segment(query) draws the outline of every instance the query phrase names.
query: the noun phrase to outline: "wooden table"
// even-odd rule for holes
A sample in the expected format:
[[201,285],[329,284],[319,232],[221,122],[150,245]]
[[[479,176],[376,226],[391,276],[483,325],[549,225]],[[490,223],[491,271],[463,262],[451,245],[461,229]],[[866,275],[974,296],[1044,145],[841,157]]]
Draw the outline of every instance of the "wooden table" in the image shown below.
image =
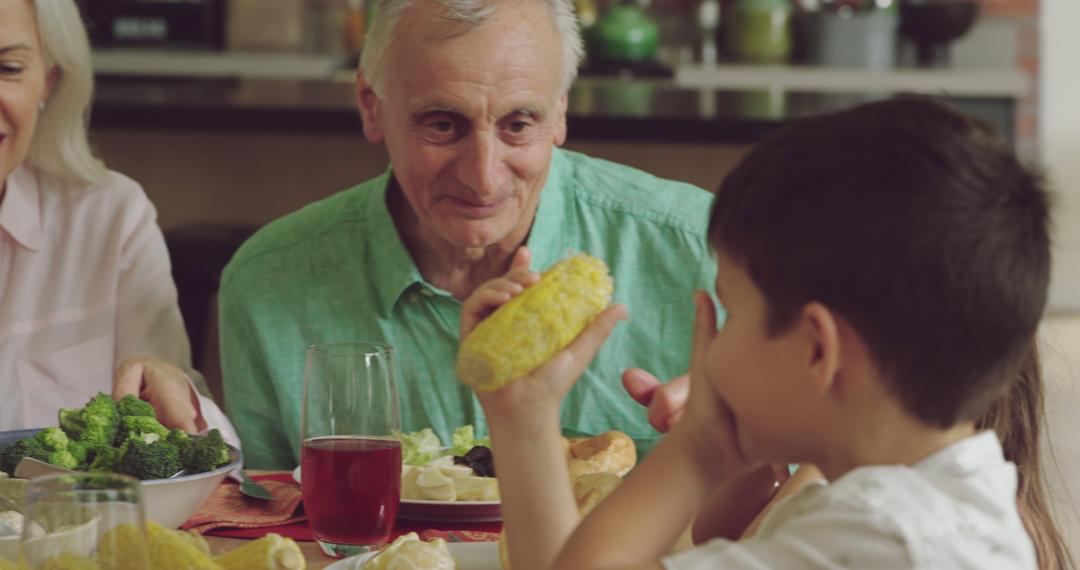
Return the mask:
[[[310,542],[296,541],[307,560],[307,568],[310,570],[318,570],[324,568],[338,560],[323,554],[315,542]],[[246,539],[230,538],[215,536],[205,536],[206,539],[210,546],[213,555],[218,555],[236,548],[249,541]]]
[[[338,560],[324,555],[315,542],[306,541],[296,541],[305,557],[308,569],[317,570],[324,568]],[[218,555],[236,548],[246,543],[249,539],[221,537],[205,535],[213,555]],[[260,470],[247,470],[247,475],[259,475],[288,473],[288,471]]]

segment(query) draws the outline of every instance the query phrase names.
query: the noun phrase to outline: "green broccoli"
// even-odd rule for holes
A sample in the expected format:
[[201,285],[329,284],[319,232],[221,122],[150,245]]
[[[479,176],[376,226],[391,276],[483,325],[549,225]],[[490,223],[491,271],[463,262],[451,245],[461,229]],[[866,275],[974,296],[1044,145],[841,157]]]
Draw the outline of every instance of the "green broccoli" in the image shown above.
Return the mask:
[[190,439],[190,437],[188,433],[179,428],[170,430],[165,440],[174,445],[182,451]]
[[119,418],[116,406],[110,396],[103,393],[99,393],[87,403],[85,407],[80,409],[60,409],[59,414],[59,426],[72,439],[83,442],[92,449],[112,446],[115,439],[118,426]]
[[37,432],[33,437],[48,451],[57,451],[66,450],[68,444],[70,440],[66,433],[61,429],[54,427],[49,427]]
[[129,440],[119,462],[118,472],[136,477],[141,480],[169,478],[181,469],[181,464],[179,451],[174,445],[162,440],[158,440],[148,443],[141,439],[135,438]]
[[119,466],[120,460],[127,448],[126,444],[120,448],[108,447],[98,449],[93,459],[88,468],[91,471],[98,471],[115,472],[119,471]]
[[210,430],[206,436],[191,436],[188,442],[181,450],[181,458],[184,469],[191,473],[199,473],[213,470],[229,462],[229,456],[228,449],[219,430],[215,428]]
[[134,439],[140,439],[145,443],[149,443],[166,438],[170,431],[157,421],[156,418],[148,416],[121,416],[120,421],[120,426],[116,443],[120,445],[127,441]]
[[[75,470],[85,459],[89,450],[82,444],[72,442],[66,433],[59,428],[50,427],[37,432],[33,437],[39,443],[41,451],[32,455],[36,459],[40,459],[58,467]],[[82,459],[76,458],[77,453]]]
[[67,450],[77,462],[78,466],[83,466],[87,464],[91,458],[91,452],[96,450],[92,448],[87,444],[81,441],[70,441],[67,446]]
[[37,459],[45,460],[46,455],[46,451],[35,437],[31,436],[18,441],[0,450],[0,469],[10,475],[14,476],[15,469],[21,460],[26,457],[33,457]]
[[129,394],[124,396],[116,405],[118,412],[121,417],[127,417],[131,416],[140,417],[156,417],[154,409],[150,403]]
[[66,469],[74,470],[78,467],[80,463],[70,451],[66,449],[61,450],[49,451],[45,456],[44,460],[52,465]]

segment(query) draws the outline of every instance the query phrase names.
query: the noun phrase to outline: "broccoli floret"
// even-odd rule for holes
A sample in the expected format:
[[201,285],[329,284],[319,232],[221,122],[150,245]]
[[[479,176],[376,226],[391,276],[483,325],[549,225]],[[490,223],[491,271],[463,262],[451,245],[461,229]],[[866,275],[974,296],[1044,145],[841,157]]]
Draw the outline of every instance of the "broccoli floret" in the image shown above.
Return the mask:
[[119,472],[135,477],[141,480],[167,478],[173,475],[181,469],[179,449],[163,440],[159,440],[149,443],[137,438],[128,441],[126,450],[119,461]]
[[91,459],[91,454],[92,448],[85,443],[80,441],[70,441],[67,447],[67,450],[76,460],[80,466],[87,464],[89,459]]
[[179,449],[182,450],[190,440],[189,434],[181,429],[171,429],[166,437],[166,441],[174,445]]
[[33,436],[42,446],[46,451],[65,451],[70,440],[66,433],[61,429],[54,427],[50,427],[44,429]]
[[120,460],[126,450],[126,445],[119,448],[109,447],[98,449],[88,469],[91,471],[98,471],[115,472],[119,471],[120,465]]
[[10,475],[14,476],[15,470],[20,461],[26,457],[33,457],[38,459],[45,460],[46,451],[37,439],[32,436],[18,441],[0,450],[0,470],[2,470]]
[[53,465],[67,469],[76,469],[81,462],[73,454],[71,448],[75,446],[75,452],[81,454],[84,460],[87,452],[85,448],[79,444],[73,445],[65,432],[59,428],[49,427],[37,433],[32,437],[38,442],[41,450],[29,456],[48,462]]
[[154,409],[150,403],[129,394],[124,396],[116,405],[118,412],[121,417],[127,417],[131,416],[140,417],[156,417]]
[[191,473],[198,473],[210,471],[228,463],[229,459],[228,449],[218,429],[211,429],[206,436],[191,436],[188,442],[181,450],[181,457],[184,468]]
[[94,449],[112,446],[118,427],[119,418],[116,406],[110,396],[103,393],[99,393],[87,403],[83,409],[61,409],[59,413],[59,425],[67,434],[72,439],[86,443],[89,448]]
[[44,460],[52,465],[66,469],[74,470],[78,467],[80,463],[69,450],[65,449],[64,450],[52,451],[47,453]]
[[125,442],[134,439],[139,439],[146,443],[151,443],[155,441],[165,439],[170,431],[157,421],[154,417],[142,416],[122,416],[120,419],[120,427],[118,435],[117,444],[121,445]]

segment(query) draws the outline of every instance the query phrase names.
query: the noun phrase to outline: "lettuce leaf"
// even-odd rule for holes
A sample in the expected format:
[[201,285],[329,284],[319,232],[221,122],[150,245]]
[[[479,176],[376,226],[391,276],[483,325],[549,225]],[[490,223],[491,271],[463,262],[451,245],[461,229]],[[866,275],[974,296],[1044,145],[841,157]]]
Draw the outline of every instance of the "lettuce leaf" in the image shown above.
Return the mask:
[[458,456],[464,456],[472,447],[480,445],[490,447],[490,438],[475,438],[474,427],[470,424],[458,428],[453,432],[451,446],[447,454]]
[[441,441],[429,427],[422,430],[401,435],[402,447],[402,462],[407,465],[424,466],[439,456],[444,454]]

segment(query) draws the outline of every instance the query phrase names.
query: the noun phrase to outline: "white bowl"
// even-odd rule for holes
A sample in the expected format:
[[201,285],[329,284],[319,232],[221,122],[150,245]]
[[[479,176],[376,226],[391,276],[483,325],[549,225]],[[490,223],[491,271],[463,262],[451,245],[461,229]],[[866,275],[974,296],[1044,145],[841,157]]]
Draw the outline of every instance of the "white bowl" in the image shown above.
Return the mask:
[[[145,514],[147,518],[167,528],[177,528],[195,513],[201,505],[230,472],[242,466],[242,453],[236,448],[229,445],[230,462],[220,468],[207,472],[173,478],[141,481]],[[40,430],[32,429],[7,432],[0,432],[0,448]]]

